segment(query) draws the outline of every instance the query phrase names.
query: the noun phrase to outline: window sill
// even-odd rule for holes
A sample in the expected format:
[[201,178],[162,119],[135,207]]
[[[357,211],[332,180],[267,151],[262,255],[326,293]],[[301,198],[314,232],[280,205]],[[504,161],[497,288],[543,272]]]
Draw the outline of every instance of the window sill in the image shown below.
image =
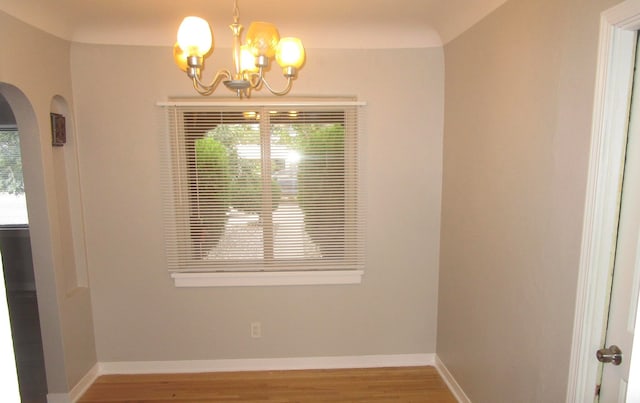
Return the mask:
[[222,287],[245,286],[276,286],[299,285],[326,285],[359,284],[362,282],[363,270],[338,270],[334,271],[296,271],[274,272],[219,272],[197,273],[172,273],[171,276],[174,280],[175,287]]

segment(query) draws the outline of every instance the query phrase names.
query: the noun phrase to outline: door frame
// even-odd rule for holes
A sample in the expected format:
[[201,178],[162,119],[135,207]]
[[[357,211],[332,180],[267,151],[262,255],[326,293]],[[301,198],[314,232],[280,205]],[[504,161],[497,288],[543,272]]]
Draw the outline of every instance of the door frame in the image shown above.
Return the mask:
[[618,220],[618,207],[623,172],[636,46],[636,31],[640,30],[640,0],[627,0],[602,13],[600,23],[600,32],[593,114],[591,146],[590,152],[576,301],[573,338],[566,403],[593,401],[600,364],[595,358],[595,351],[602,346],[608,305]]

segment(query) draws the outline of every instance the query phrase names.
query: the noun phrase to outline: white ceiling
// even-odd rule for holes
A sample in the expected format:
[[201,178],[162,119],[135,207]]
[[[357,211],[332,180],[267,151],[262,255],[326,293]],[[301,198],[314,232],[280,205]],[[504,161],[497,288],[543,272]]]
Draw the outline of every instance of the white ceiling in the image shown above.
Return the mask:
[[[282,36],[299,36],[307,48],[407,48],[439,46],[453,39],[507,0],[238,0],[241,23],[247,27],[252,20],[266,20],[277,25]],[[150,45],[173,45],[177,28],[182,18],[187,15],[198,15],[208,20],[213,28],[217,47],[230,47],[231,36],[227,27],[232,21],[234,0],[0,0],[0,10],[36,27],[62,38],[77,42],[111,44]]]

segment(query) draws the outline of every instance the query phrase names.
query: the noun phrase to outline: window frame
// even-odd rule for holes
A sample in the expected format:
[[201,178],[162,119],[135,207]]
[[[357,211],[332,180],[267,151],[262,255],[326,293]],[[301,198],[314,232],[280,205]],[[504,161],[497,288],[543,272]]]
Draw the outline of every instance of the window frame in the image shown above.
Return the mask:
[[[257,267],[253,270],[223,270],[204,267],[196,270],[168,268],[176,287],[259,286],[296,285],[315,285],[360,284],[364,273],[364,226],[362,222],[364,211],[362,204],[362,169],[357,168],[358,174],[345,176],[345,186],[356,193],[355,203],[346,202],[344,210],[358,219],[358,223],[360,256],[358,267],[308,269],[298,270],[289,268],[284,270],[268,269]],[[177,112],[175,108],[184,107],[210,107],[212,113],[224,108],[229,108],[227,112],[233,112],[236,107],[239,113],[247,108],[281,108],[304,109],[325,107],[334,110],[341,107],[345,124],[354,125],[355,129],[348,134],[356,137],[356,146],[354,166],[362,164],[363,143],[361,133],[362,119],[358,117],[366,103],[349,99],[334,99],[332,100],[299,100],[284,102],[262,101],[257,102],[219,101],[185,101],[179,100],[157,103],[165,109],[172,108],[165,117]],[[185,137],[183,114],[173,117],[177,125],[181,125],[182,133],[176,134],[168,121],[165,126],[167,130],[164,134],[163,148],[164,166],[163,179],[173,183],[169,185],[164,184],[165,195],[165,203],[172,198],[164,207],[165,225],[173,225],[185,234],[190,231],[191,222],[187,219],[179,219],[175,213],[176,203],[193,203],[186,197],[175,199],[176,191],[189,196],[191,183],[175,181],[174,164],[185,164],[188,157],[188,141]],[[347,184],[355,179],[355,183]]]

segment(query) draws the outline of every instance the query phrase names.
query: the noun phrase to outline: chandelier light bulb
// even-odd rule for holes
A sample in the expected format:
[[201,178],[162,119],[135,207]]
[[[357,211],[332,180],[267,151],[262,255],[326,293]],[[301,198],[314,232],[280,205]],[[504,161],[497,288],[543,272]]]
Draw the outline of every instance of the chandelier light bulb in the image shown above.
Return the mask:
[[242,72],[256,72],[260,69],[256,66],[255,62],[255,58],[253,54],[249,49],[248,45],[242,45],[240,48],[240,64]]
[[192,16],[187,16],[182,22],[179,28],[177,36],[178,44],[186,56],[195,56],[202,57],[208,53],[212,48],[213,42],[213,36],[209,25],[203,18]]
[[282,68],[291,67],[298,69],[302,66],[305,60],[305,50],[300,39],[291,37],[285,37],[280,40],[276,52],[276,61]]

